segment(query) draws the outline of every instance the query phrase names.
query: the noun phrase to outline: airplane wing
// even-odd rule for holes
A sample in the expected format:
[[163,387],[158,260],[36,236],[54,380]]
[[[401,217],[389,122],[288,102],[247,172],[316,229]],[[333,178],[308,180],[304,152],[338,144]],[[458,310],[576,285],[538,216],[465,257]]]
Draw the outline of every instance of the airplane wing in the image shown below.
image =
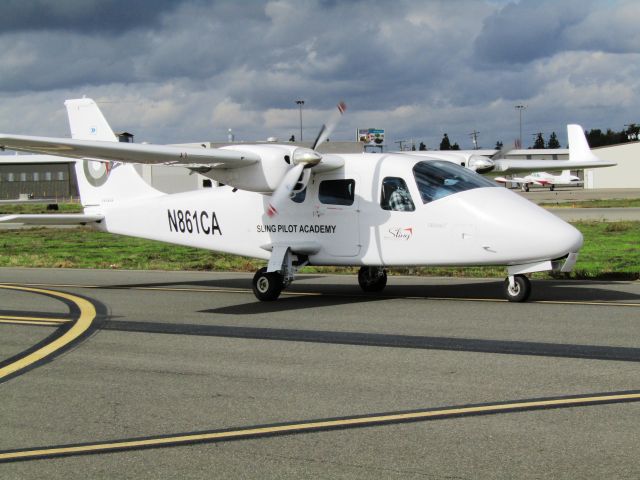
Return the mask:
[[211,168],[234,168],[246,166],[260,161],[260,157],[256,153],[222,149],[211,149],[145,144],[138,144],[102,141],[80,140],[61,138],[0,134],[0,147],[20,151],[33,152],[79,159],[86,158],[107,161],[117,161],[133,163],[160,164],[179,164],[186,167],[191,165],[204,166]]
[[567,127],[569,146],[569,160],[529,160],[499,159],[494,160],[495,167],[492,173],[512,173],[516,172],[553,171],[572,170],[590,168],[600,168],[618,165],[614,162],[610,162],[602,160],[595,156],[590,149],[583,130],[581,126],[576,124],[569,124]]
[[104,215],[96,214],[12,214],[8,215],[0,216],[0,223],[5,223],[29,225],[84,225],[90,223],[98,222],[104,219]]
[[615,166],[616,162],[611,162],[600,160],[581,161],[567,160],[523,160],[502,159],[498,160],[494,160],[495,167],[492,173],[521,173],[539,171],[560,171],[568,169],[575,170],[589,168],[597,168]]

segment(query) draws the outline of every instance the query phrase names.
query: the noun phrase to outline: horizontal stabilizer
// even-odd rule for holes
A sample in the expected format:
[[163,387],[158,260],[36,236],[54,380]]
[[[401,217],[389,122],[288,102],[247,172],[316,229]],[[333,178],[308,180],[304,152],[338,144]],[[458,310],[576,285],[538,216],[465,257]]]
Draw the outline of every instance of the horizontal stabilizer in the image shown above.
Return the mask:
[[10,215],[0,216],[0,223],[6,223],[30,225],[84,225],[90,223],[98,222],[104,219],[104,215],[96,214],[14,214]]

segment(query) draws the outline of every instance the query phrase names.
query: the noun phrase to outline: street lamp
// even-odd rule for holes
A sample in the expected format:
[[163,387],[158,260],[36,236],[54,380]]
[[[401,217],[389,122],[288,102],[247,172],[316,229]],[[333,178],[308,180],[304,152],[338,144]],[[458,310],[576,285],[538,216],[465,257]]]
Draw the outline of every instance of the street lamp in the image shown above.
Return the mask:
[[305,104],[304,100],[299,99],[301,100],[296,100],[296,102],[295,103],[299,105],[300,117],[300,141],[301,143],[303,139],[302,134],[302,106]]
[[522,111],[527,108],[526,106],[521,104],[522,105],[516,105],[515,107],[519,112],[519,148],[523,148],[522,145]]

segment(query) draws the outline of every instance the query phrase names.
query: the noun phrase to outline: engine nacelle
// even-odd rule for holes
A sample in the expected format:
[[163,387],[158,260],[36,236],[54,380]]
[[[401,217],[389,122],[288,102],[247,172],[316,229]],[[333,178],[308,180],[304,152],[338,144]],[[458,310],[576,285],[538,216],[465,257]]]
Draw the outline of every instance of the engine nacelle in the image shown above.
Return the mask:
[[225,169],[213,169],[205,174],[205,175],[225,184],[244,190],[262,193],[271,193],[276,189],[292,165],[295,150],[300,147],[284,145],[235,145],[222,148],[232,150],[256,153],[262,160],[246,167]]

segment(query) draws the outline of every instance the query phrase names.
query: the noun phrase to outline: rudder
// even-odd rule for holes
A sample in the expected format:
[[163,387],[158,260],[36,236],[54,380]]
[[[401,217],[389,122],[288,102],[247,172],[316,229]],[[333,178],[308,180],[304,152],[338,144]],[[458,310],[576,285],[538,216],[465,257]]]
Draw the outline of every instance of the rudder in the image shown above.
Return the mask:
[[116,142],[117,138],[94,100],[90,98],[82,98],[78,99],[70,99],[65,101],[70,127],[72,139],[108,141]]

